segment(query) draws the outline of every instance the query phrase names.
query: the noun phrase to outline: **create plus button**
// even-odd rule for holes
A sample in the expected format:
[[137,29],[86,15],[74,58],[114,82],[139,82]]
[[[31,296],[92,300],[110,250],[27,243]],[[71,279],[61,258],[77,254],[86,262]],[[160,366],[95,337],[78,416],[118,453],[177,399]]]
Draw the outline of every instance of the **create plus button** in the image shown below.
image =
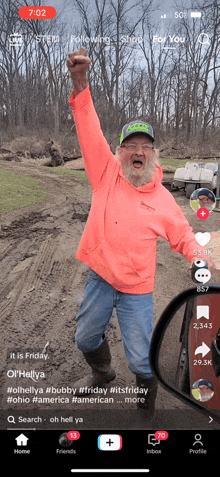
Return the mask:
[[103,434],[98,437],[98,447],[100,450],[111,451],[120,450],[122,447],[122,438],[120,435],[112,434]]

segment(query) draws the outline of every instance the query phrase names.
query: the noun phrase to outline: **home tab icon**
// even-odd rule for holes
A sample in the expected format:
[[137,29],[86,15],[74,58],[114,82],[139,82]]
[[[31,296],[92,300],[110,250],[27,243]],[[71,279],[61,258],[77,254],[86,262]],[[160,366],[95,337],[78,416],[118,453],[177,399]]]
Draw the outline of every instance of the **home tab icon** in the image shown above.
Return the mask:
[[16,441],[18,446],[25,446],[27,445],[27,441],[29,440],[24,434],[20,434],[17,438],[15,438]]

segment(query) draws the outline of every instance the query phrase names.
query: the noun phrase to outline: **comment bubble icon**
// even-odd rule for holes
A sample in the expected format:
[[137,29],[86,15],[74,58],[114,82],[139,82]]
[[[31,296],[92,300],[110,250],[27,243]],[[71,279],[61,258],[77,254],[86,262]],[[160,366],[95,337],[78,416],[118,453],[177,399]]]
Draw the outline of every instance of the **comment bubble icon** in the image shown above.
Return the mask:
[[200,268],[202,269],[197,270],[195,274],[195,279],[199,282],[204,284],[208,282],[210,280],[211,276],[211,274],[209,270],[204,268]]

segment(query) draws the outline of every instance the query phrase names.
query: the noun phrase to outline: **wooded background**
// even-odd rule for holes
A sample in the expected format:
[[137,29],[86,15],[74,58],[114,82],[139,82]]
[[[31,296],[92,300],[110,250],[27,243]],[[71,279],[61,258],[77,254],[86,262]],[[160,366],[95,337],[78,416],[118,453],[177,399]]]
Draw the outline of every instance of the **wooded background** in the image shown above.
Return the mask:
[[[110,142],[118,141],[121,127],[127,122],[138,117],[151,123],[154,127],[159,142],[170,136],[177,141],[211,141],[220,146],[220,0],[193,2],[194,9],[202,12],[202,18],[194,20],[183,18],[173,20],[163,35],[160,17],[157,10],[159,2],[155,0],[72,0],[66,3],[71,14],[71,29],[63,19],[62,13],[58,13],[54,19],[49,21],[37,20],[21,20],[18,15],[19,7],[26,5],[41,5],[46,3],[40,1],[0,0],[0,126],[2,133],[16,135],[45,130],[54,137],[73,128],[73,121],[68,102],[71,90],[71,80],[65,63],[68,52],[78,49],[82,46],[86,47],[92,62],[89,74],[89,81],[92,94],[104,133]],[[172,36],[182,39],[176,42],[177,49],[164,49],[171,43],[154,41],[153,36],[168,37],[167,32]],[[209,44],[198,43],[198,35],[202,32],[208,33],[210,39]],[[16,33],[22,36],[21,46],[12,46],[12,36]]]

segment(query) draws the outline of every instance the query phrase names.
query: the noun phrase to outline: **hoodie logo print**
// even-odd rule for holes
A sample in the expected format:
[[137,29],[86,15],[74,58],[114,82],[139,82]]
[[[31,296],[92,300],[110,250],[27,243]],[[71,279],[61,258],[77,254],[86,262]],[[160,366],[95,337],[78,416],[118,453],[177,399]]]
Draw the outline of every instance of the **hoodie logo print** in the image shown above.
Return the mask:
[[145,202],[141,201],[139,205],[141,208],[147,210],[151,211],[155,211],[156,210],[152,207],[146,204]]

